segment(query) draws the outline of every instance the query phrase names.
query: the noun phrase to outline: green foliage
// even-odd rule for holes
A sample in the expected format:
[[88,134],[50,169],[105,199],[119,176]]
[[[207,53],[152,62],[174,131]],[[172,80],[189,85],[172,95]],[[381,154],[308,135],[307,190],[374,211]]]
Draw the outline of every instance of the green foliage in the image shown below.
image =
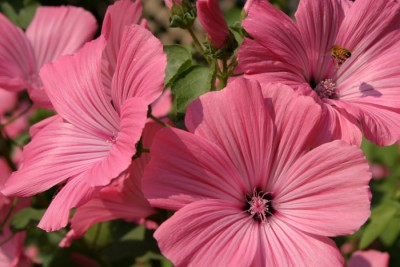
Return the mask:
[[172,85],[171,89],[174,96],[174,103],[176,111],[181,113],[185,113],[188,104],[201,95],[211,90],[212,86],[211,82],[212,82],[214,73],[206,67],[198,66],[193,66],[180,75]]
[[192,65],[192,57],[188,50],[187,50],[181,46],[177,45],[170,45],[168,46],[164,46],[164,50],[167,55],[167,66],[165,76],[165,88],[171,87],[171,85],[178,76],[186,70]]
[[25,229],[36,227],[39,222],[45,211],[46,210],[40,209],[40,210],[29,207],[23,209],[14,215],[10,223],[10,228],[13,233],[17,232],[27,230]]
[[13,1],[0,1],[0,11],[6,16],[15,24],[21,28],[26,29],[35,14],[36,8],[40,5],[38,1],[32,0],[17,0]]
[[400,212],[400,204],[395,202],[387,202],[389,203],[384,203],[372,210],[371,219],[370,217],[370,222],[366,228],[361,238],[360,245],[360,249],[364,249],[374,241],[378,237],[382,234],[389,224],[393,219],[395,217],[396,213]]

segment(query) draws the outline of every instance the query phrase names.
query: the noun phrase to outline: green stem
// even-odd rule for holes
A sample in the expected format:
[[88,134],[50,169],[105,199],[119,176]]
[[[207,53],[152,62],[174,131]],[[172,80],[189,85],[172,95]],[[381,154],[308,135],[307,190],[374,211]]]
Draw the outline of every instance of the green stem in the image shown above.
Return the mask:
[[18,203],[18,199],[19,200],[16,196],[13,200],[12,204],[6,216],[3,221],[0,225],[0,234],[4,233],[3,232],[3,228],[7,222],[10,218],[15,208]]
[[0,247],[1,247],[9,241],[14,237],[15,233],[12,233],[10,236],[1,242],[0,243]]
[[8,120],[8,121],[3,124],[3,128],[4,127],[12,123],[28,112],[31,108],[32,106],[32,102],[29,102],[28,106],[21,112],[15,116],[14,116]]
[[94,251],[97,245],[98,239],[101,231],[102,225],[102,223],[99,223],[97,226],[97,227],[94,238],[92,244],[92,248]]
[[11,143],[14,141],[10,139],[6,133],[3,125],[0,125],[0,155],[3,156],[11,170],[16,172],[17,168],[11,157],[12,148],[10,144]]
[[205,55],[205,51],[203,47],[196,36],[192,28],[187,28],[193,40],[195,46],[199,51],[205,59],[210,66],[212,62],[210,62],[209,58]]
[[222,61],[222,71],[219,86],[218,84],[218,88],[219,90],[224,88],[226,86],[229,75],[228,74],[228,68],[227,61],[228,60],[224,59]]
[[148,117],[150,118],[159,124],[165,127],[173,128],[172,127],[172,126],[158,118],[152,115],[154,114],[150,113],[152,112],[148,113]]

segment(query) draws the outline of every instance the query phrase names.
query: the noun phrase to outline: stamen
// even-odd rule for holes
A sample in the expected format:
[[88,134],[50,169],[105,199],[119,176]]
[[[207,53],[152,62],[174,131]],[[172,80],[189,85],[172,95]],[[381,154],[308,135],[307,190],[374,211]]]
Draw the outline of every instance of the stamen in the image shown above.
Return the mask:
[[272,206],[272,198],[270,193],[265,193],[262,191],[255,189],[254,190],[252,194],[250,194],[246,195],[246,200],[245,211],[251,214],[253,218],[254,219],[260,222],[266,222],[268,217],[272,216],[274,212],[274,210]]
[[332,79],[328,79],[321,81],[316,87],[315,89],[314,89],[320,98],[338,99],[336,92],[336,85],[333,81]]

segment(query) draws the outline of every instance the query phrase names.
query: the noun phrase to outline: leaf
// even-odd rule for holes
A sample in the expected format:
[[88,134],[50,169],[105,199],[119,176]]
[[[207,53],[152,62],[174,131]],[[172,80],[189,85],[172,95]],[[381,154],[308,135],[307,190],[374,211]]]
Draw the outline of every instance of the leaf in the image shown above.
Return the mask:
[[164,84],[165,82],[165,88],[170,87],[174,80],[183,72],[189,68],[192,64],[192,59],[191,55],[188,50],[180,46],[176,45],[170,45],[168,46],[164,46],[164,50],[167,55],[167,65],[165,79]]
[[389,224],[399,210],[399,204],[395,202],[386,202],[376,208],[372,211],[371,220],[367,226],[361,238],[360,245],[360,249],[364,249],[371,244],[374,240],[380,236]]
[[33,17],[38,6],[40,6],[39,2],[32,0],[18,0],[14,1],[6,2],[0,4],[0,9],[4,15],[8,17],[14,24],[24,29],[26,29]]
[[400,233],[400,218],[393,218],[395,219],[391,220],[380,236],[380,240],[382,241],[385,246],[389,247],[393,245]]
[[45,211],[44,209],[40,209],[40,210],[29,207],[21,210],[13,216],[13,217],[10,223],[10,227],[11,231],[15,233],[16,232],[23,231],[29,228],[36,227],[43,215]]
[[211,82],[213,77],[213,73],[208,68],[200,66],[192,66],[191,68],[177,78],[177,79],[173,84],[171,88],[172,92],[174,96],[174,102],[176,111],[181,113],[185,113],[187,107],[190,102],[197,98],[201,95],[211,90]]

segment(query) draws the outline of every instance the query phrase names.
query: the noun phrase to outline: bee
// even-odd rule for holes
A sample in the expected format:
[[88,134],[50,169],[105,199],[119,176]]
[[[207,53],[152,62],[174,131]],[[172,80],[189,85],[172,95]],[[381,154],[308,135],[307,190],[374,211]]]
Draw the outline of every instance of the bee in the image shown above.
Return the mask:
[[351,57],[351,52],[347,49],[338,45],[333,45],[333,46],[330,51],[331,51],[331,56],[336,63],[338,68],[339,67],[347,60],[347,59]]

